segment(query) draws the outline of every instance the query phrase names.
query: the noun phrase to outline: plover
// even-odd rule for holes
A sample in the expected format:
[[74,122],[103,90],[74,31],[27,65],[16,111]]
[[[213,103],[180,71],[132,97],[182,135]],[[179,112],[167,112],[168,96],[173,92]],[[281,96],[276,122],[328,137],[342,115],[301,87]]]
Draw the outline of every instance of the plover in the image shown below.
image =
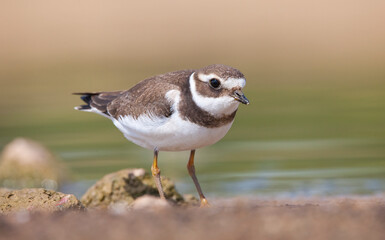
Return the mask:
[[250,104],[242,91],[246,83],[244,75],[237,69],[225,65],[215,64],[196,70],[182,70],[155,76],[141,81],[129,90],[109,92],[93,92],[73,93],[80,96],[86,104],[74,108],[78,110],[97,113],[112,120],[115,125],[124,135],[130,141],[140,146],[154,151],[154,156],[151,171],[161,198],[165,198],[160,179],[160,170],[158,166],[158,151],[191,151],[187,167],[189,173],[195,185],[200,197],[201,207],[208,204],[195,174],[194,160],[195,150],[215,143],[224,137],[233,123],[239,103]]

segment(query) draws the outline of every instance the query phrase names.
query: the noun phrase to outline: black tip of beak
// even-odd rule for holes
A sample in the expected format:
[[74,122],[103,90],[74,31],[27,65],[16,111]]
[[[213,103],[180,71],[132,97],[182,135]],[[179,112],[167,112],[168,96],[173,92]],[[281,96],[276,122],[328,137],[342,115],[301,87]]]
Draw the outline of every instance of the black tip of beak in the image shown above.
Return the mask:
[[243,104],[249,105],[247,104],[251,103],[249,101],[243,93],[242,91],[238,90],[237,89],[234,93],[233,97],[236,98],[234,99],[242,103]]
[[244,96],[243,95],[243,99],[239,101],[243,104],[248,105],[250,104],[250,103],[248,99]]

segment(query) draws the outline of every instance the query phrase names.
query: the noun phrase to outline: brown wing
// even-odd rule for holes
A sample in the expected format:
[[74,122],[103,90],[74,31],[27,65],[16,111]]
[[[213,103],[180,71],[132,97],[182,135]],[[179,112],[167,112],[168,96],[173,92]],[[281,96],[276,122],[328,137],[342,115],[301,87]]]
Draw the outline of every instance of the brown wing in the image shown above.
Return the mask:
[[137,119],[142,114],[146,113],[156,117],[168,117],[172,115],[173,111],[172,106],[172,102],[165,96],[167,92],[174,89],[179,91],[181,86],[185,84],[192,72],[189,70],[183,71],[173,72],[157,76],[144,80],[136,85],[132,88],[124,92],[110,103],[107,108],[108,113],[112,116],[117,119],[121,116],[129,115]]

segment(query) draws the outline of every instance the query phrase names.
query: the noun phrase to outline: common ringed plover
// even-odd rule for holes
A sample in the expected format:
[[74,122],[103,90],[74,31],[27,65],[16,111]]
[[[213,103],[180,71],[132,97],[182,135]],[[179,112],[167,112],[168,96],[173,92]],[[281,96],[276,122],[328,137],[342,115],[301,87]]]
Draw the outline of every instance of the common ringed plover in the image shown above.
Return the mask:
[[196,187],[200,197],[201,207],[208,204],[195,175],[194,158],[195,150],[215,143],[224,137],[233,123],[239,104],[249,104],[248,100],[243,93],[242,90],[246,83],[244,75],[238,70],[228,66],[216,64],[196,70],[182,70],[155,76],[141,81],[129,90],[109,92],[89,92],[77,93],[86,104],[74,108],[78,110],[97,113],[112,120],[115,125],[124,135],[130,141],[140,146],[154,151],[154,157],[151,169],[160,197],[165,198],[160,179],[160,172],[157,161],[159,151],[191,151],[187,167],[189,173]]

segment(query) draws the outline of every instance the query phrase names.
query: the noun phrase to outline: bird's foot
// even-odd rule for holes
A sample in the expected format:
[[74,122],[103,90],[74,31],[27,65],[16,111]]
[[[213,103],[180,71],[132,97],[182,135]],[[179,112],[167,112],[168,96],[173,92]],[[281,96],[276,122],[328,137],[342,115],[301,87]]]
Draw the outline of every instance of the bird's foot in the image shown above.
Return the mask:
[[203,198],[202,197],[200,206],[201,208],[206,207],[210,207],[210,205],[207,200],[206,198]]

